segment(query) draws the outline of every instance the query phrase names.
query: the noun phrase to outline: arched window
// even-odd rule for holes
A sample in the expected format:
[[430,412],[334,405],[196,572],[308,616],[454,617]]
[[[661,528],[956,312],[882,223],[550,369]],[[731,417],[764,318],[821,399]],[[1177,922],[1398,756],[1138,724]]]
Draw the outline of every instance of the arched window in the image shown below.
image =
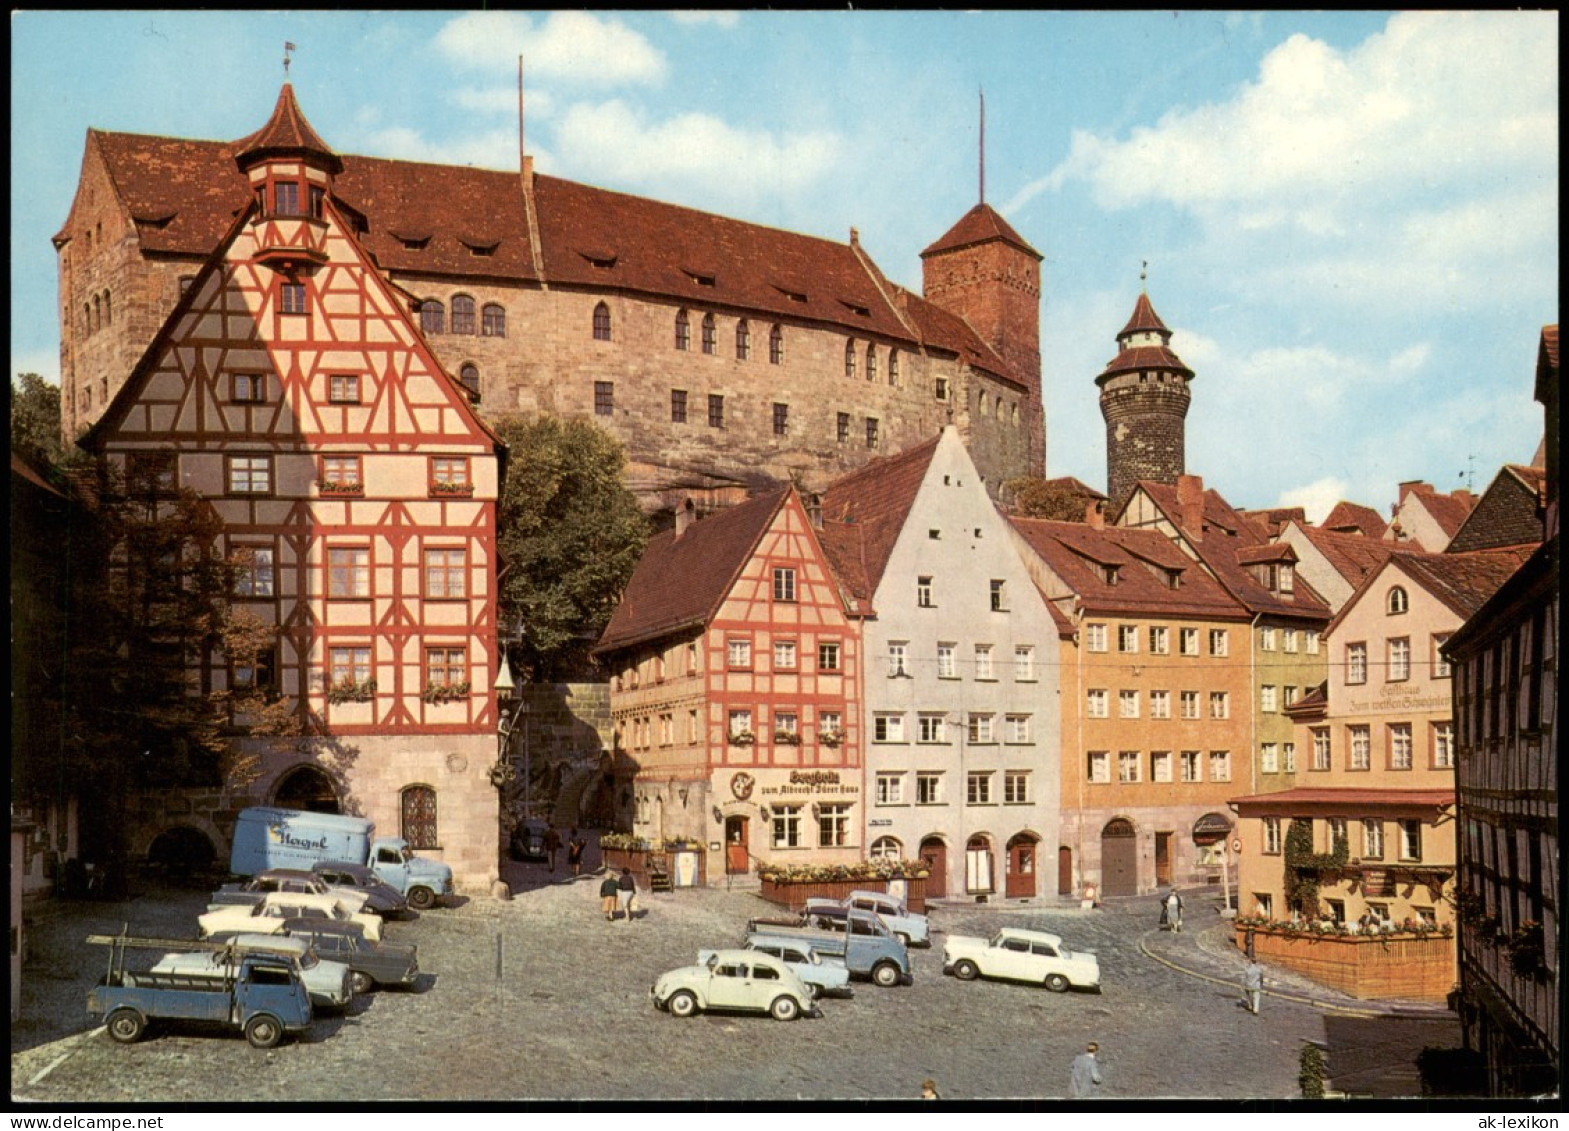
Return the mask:
[[104,325],[112,325],[112,301],[110,292],[106,290],[103,295],[104,303]]
[[902,856],[902,846],[899,840],[893,837],[883,836],[874,841],[870,847],[869,854],[872,859],[899,860]]
[[874,383],[877,379],[877,360],[874,346],[869,343],[866,353],[866,358],[867,380]]
[[784,363],[785,353],[784,340],[780,324],[774,324],[770,331],[769,347],[771,364],[779,365]]
[[890,386],[899,386],[899,355],[896,350],[892,350],[889,355],[888,366],[888,378]]
[[675,322],[675,333],[674,344],[676,349],[680,351],[688,351],[690,346],[690,324],[688,312],[684,308],[678,311]]
[[735,355],[737,360],[745,361],[750,359],[750,335],[749,324],[747,320],[743,319],[738,322],[736,330]]
[[436,300],[428,299],[422,301],[419,308],[421,329],[426,335],[445,333],[445,309],[443,304]]
[[592,323],[594,340],[612,341],[611,315],[607,303],[599,302],[594,309]]
[[92,301],[92,320],[91,329],[96,332],[102,324],[101,319],[101,296],[94,295]]
[[451,333],[456,334],[472,335],[476,333],[475,312],[475,301],[472,297],[464,295],[455,295],[451,301]]
[[987,400],[984,392],[978,393],[977,412],[979,416],[984,417],[987,413]]
[[1010,423],[1016,428],[1019,423],[1019,411],[1018,404],[1016,402],[1010,406]]
[[427,785],[411,785],[401,790],[401,835],[411,849],[435,849],[441,847],[438,836],[436,791]]
[[482,336],[501,337],[506,337],[506,313],[502,306],[495,304],[486,304],[482,309],[481,332]]
[[469,390],[474,400],[478,400],[480,393],[479,373],[477,367],[471,363],[466,363],[460,367],[459,379],[461,384]]
[[82,314],[83,314],[82,331],[85,335],[92,332],[91,307],[89,302],[84,302]]
[[1387,598],[1387,612],[1392,615],[1404,614],[1408,611],[1409,603],[1408,594],[1404,588],[1396,586],[1389,590]]
[[845,376],[851,379],[855,378],[857,366],[855,344],[853,339],[846,342],[844,362]]
[[711,313],[704,316],[701,328],[701,346],[703,354],[712,355],[716,352],[716,343],[717,337],[715,317]]

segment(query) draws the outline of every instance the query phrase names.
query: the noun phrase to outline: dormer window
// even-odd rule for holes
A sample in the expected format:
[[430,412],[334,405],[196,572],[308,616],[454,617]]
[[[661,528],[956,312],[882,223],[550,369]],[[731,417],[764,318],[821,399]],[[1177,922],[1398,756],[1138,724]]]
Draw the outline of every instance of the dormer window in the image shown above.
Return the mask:
[[862,304],[846,300],[841,300],[842,304],[852,312],[862,317],[869,317],[870,311],[868,307]]
[[1388,591],[1386,607],[1389,615],[1398,615],[1406,613],[1409,607],[1409,599],[1406,590],[1396,585]]
[[604,253],[580,252],[579,254],[593,267],[599,270],[610,270],[614,268],[618,259],[614,254]]
[[705,287],[713,287],[717,284],[715,275],[692,271],[688,271],[687,274],[689,278],[695,285]]
[[430,241],[430,236],[417,237],[396,236],[400,243],[406,250],[417,251],[421,251],[426,249]]

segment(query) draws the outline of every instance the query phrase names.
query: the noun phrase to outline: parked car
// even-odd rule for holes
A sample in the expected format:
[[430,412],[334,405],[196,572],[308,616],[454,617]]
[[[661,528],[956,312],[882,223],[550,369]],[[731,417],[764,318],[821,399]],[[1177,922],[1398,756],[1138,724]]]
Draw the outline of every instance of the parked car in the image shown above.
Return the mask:
[[199,932],[204,938],[217,933],[281,933],[286,920],[307,917],[317,917],[361,923],[366,937],[378,942],[381,936],[381,917],[361,912],[351,912],[333,895],[312,895],[274,892],[265,894],[260,902],[252,906],[237,905],[221,907],[198,917]]
[[229,949],[210,951],[184,951],[167,953],[152,966],[152,972],[232,979],[243,956],[247,954],[265,954],[295,963],[314,1008],[341,1010],[349,1005],[355,992],[349,967],[341,962],[322,960],[304,940],[281,935],[239,934],[226,939]]
[[841,957],[852,975],[869,977],[878,986],[886,988],[913,983],[913,973],[907,949],[874,913],[841,911],[833,913],[787,918],[761,918],[748,921],[747,940],[756,935],[766,935],[806,944],[826,956]]
[[357,924],[319,918],[285,920],[284,929],[289,937],[308,943],[322,959],[342,963],[349,967],[355,993],[365,993],[377,986],[412,986],[418,978],[417,946],[410,944],[398,944],[368,940]]
[[911,912],[906,903],[886,893],[866,890],[855,890],[842,900],[814,897],[806,900],[805,911],[807,915],[829,912],[842,915],[848,908],[878,915],[898,939],[907,946],[927,947],[931,945],[928,917],[923,914]]
[[544,860],[548,856],[545,846],[545,835],[549,828],[549,823],[541,819],[525,819],[516,826],[511,836],[510,849],[512,858],[516,860]]
[[350,911],[375,910],[367,907],[370,893],[354,888],[341,890],[324,878],[311,871],[289,868],[274,868],[265,870],[246,880],[222,885],[214,894],[208,905],[209,912],[231,905],[253,905],[260,902],[263,896],[272,892],[336,896]]
[[311,870],[334,888],[362,891],[367,895],[364,909],[383,916],[405,914],[408,909],[407,900],[400,891],[381,879],[366,865],[340,861],[315,863]]
[[675,969],[660,976],[649,991],[655,1006],[678,1017],[689,1017],[699,1011],[718,1010],[767,1013],[784,1022],[815,1011],[811,992],[781,959],[753,950],[727,949],[714,951],[704,963]]
[[1052,991],[1063,992],[1071,987],[1099,989],[1100,982],[1098,960],[1094,952],[1076,952],[1065,946],[1058,935],[1021,928],[1002,928],[989,939],[970,936],[949,936],[944,948],[944,971],[966,982],[981,976],[1043,984]]
[[[849,983],[849,970],[842,957],[826,956],[807,943],[785,938],[776,938],[760,934],[748,937],[747,948],[778,958],[786,964],[816,997],[827,996],[854,996]],[[698,964],[704,964],[716,951],[704,950],[698,953]]]

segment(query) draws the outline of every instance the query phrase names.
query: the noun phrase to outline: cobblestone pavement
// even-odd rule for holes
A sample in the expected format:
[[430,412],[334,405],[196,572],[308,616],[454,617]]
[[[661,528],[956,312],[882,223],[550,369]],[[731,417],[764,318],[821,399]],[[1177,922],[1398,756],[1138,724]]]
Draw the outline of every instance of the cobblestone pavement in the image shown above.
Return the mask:
[[[1414,1055],[1426,1044],[1459,1044],[1452,1016],[1415,1020],[1334,1015],[1301,1000],[1271,997],[1259,1018],[1246,1013],[1208,929],[1221,926],[1215,909],[1191,898],[1187,933],[1157,933],[1154,898],[1133,899],[1090,911],[1053,906],[947,904],[933,910],[935,946],[914,952],[915,984],[890,990],[859,982],[853,999],[824,1001],[821,1017],[782,1024],[759,1015],[673,1018],[650,1005],[647,989],[661,971],[692,962],[696,949],[739,941],[747,917],[777,910],[753,893],[710,889],[639,895],[644,911],[635,924],[607,924],[598,912],[597,874],[556,882],[534,865],[514,868],[520,894],[509,902],[480,898],[385,927],[388,940],[419,944],[420,992],[382,991],[358,1000],[345,1016],[320,1016],[307,1036],[269,1051],[253,1050],[241,1037],[165,1032],[123,1047],[87,1023],[85,996],[105,967],[107,949],[82,945],[88,932],[191,936],[205,893],[164,889],[128,904],[61,903],[32,923],[20,1021],[12,1026],[12,1097],[22,1101],[174,1104],[328,1100],[663,1100],[912,1099],[927,1075],[936,1078],[946,1098],[1050,1098],[1064,1095],[1069,1062],[1088,1040],[1099,1041],[1108,1097],[1290,1098],[1297,1094],[1298,1056],[1304,1040],[1330,1043],[1330,1069],[1363,1069],[1361,1092],[1415,1094]],[[988,981],[962,983],[941,973],[943,933],[988,935],[1003,923],[1048,929],[1100,955],[1104,992],[1052,994],[1039,987]]]

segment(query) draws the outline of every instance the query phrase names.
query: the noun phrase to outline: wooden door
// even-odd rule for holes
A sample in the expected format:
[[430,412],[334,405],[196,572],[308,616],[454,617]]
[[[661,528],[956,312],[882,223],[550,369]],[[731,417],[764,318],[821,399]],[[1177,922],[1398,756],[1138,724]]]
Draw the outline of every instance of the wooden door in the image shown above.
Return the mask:
[[925,888],[925,895],[927,899],[946,897],[947,864],[946,859],[946,846],[940,839],[930,838],[920,843],[920,857],[927,867],[929,872]]
[[1157,887],[1165,887],[1171,883],[1173,870],[1171,855],[1172,833],[1168,831],[1156,831],[1155,836],[1155,877]]
[[726,818],[725,824],[726,838],[726,873],[733,875],[748,874],[750,866],[748,844],[749,819],[745,816],[734,815]]
[[1108,823],[1103,830],[1101,838],[1101,894],[1105,896],[1132,895],[1137,893],[1137,843],[1135,831],[1130,821],[1118,818]]
[[1036,840],[1021,836],[1008,844],[1005,896],[1009,898],[1032,898],[1036,893]]
[[1062,895],[1071,895],[1073,891],[1073,876],[1072,849],[1068,846],[1059,846],[1058,873],[1058,892]]

